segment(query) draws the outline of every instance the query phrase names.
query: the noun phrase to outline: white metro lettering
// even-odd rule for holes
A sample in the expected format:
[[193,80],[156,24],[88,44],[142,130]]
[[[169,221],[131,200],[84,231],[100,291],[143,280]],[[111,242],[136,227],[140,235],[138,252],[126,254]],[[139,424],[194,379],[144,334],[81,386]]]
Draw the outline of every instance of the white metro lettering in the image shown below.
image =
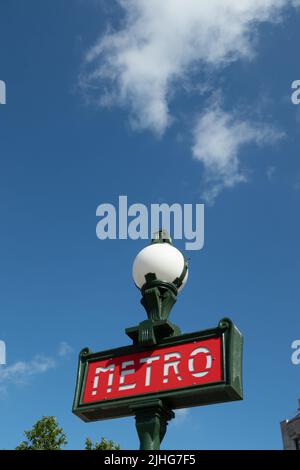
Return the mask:
[[[191,356],[188,362],[189,371],[191,372],[194,377],[203,377],[208,374],[209,370],[212,366],[212,356],[210,352],[207,348],[200,347],[196,349],[191,353]],[[199,354],[205,354],[206,356],[206,364],[205,371],[197,372],[195,372],[194,363],[195,356]]]

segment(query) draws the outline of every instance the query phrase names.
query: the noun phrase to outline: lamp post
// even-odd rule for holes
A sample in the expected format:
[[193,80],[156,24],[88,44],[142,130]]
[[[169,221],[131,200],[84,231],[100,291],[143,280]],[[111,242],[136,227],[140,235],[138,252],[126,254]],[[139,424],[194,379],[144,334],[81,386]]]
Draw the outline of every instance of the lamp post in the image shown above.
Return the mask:
[[[164,338],[180,335],[181,331],[178,326],[169,321],[169,317],[171,310],[177,299],[178,294],[184,286],[188,277],[188,265],[187,261],[181,252],[173,246],[171,238],[164,229],[154,234],[151,244],[140,251],[136,257],[133,264],[132,273],[135,284],[140,290],[142,295],[141,303],[147,312],[148,319],[141,322],[138,326],[126,329],[126,334],[132,339],[134,344],[143,345],[156,345]],[[141,450],[158,450],[166,432],[168,421],[175,417],[174,412],[161,400],[152,399],[132,408],[135,413],[136,424]]]
[[169,320],[170,312],[187,280],[188,274],[188,264],[182,253],[174,247],[168,234],[163,229],[155,234],[151,244],[140,251],[134,260],[132,272],[134,281],[142,296],[141,302],[147,313],[147,318],[136,326],[124,330],[134,344],[95,353],[88,348],[82,349],[79,355],[77,378],[72,412],[86,422],[130,416],[134,416],[141,450],[158,450],[166,432],[168,422],[175,417],[173,410],[195,406],[201,406],[243,399],[242,363],[243,338],[240,331],[229,318],[222,318],[216,327],[190,333],[182,334],[179,328]]

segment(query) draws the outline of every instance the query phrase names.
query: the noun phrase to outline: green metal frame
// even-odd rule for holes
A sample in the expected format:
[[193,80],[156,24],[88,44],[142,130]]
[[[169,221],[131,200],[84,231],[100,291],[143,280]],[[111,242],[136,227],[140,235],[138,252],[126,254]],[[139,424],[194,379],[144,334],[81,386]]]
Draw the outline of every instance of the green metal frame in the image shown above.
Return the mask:
[[[87,422],[135,415],[137,420],[143,418],[138,418],[137,410],[151,408],[153,402],[159,403],[159,411],[164,407],[169,410],[239,400],[243,400],[242,373],[242,363],[243,337],[238,329],[229,318],[224,318],[219,323],[217,327],[212,329],[165,338],[159,342],[159,347],[175,346],[190,341],[197,341],[217,337],[222,337],[223,355],[224,380],[220,382],[162,391],[101,401],[85,404],[82,400],[89,362],[97,361],[138,352],[155,350],[155,346],[146,346],[142,344],[136,344],[106,351],[94,353],[87,348],[83,349],[80,353],[73,409],[73,413]],[[157,419],[161,421],[162,411],[156,413]],[[157,425],[155,420],[153,426]]]

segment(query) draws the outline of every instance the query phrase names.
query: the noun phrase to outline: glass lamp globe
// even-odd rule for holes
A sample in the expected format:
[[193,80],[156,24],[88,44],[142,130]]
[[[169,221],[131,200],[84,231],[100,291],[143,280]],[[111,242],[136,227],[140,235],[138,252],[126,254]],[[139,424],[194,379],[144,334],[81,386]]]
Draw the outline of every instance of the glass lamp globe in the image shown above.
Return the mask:
[[[150,273],[155,274],[157,279],[168,283],[174,283],[175,280],[181,276],[184,270],[186,262],[182,253],[176,248],[168,242],[164,242],[162,243],[154,243],[141,250],[137,255],[133,263],[132,273],[134,281],[137,287],[141,289],[146,282],[145,276]],[[179,292],[184,286],[188,277],[188,272],[187,270],[181,285],[178,289]]]

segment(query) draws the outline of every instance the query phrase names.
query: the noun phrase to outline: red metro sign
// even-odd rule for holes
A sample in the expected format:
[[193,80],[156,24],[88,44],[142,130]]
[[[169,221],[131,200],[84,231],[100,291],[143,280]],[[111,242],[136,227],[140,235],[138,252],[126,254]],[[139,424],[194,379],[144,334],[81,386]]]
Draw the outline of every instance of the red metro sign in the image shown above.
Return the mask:
[[89,363],[86,382],[83,397],[83,403],[90,403],[94,402],[157,392],[187,387],[192,387],[215,382],[219,382],[223,379],[222,346],[220,337],[210,339],[190,342],[148,351],[119,356]]
[[133,407],[138,404],[144,404],[148,400],[154,398],[162,399],[171,409],[242,399],[241,367],[242,351],[242,338],[240,332],[229,320],[225,319],[219,323],[217,328],[170,338],[163,340],[158,346],[144,347],[134,345],[99,353],[93,353],[86,349],[81,352],[80,356],[76,389],[73,412],[86,421],[91,421],[133,415]]

